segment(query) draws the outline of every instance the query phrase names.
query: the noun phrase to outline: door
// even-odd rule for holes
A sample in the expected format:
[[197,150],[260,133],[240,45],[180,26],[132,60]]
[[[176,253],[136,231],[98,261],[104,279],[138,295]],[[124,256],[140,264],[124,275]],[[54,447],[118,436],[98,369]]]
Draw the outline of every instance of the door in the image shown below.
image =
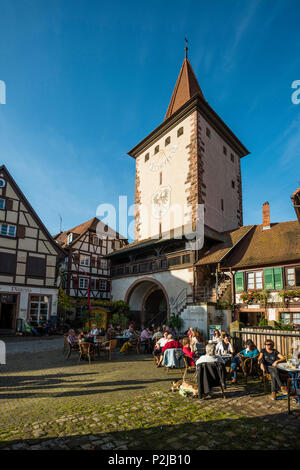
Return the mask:
[[16,326],[14,324],[15,314],[15,304],[6,303],[2,303],[1,305],[0,303],[0,329],[12,329]]

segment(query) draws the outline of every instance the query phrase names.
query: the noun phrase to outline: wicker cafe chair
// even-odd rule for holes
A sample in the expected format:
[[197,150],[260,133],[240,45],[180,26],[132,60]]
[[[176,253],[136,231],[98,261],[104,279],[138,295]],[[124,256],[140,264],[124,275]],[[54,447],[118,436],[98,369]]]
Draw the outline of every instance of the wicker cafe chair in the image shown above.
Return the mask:
[[118,341],[117,339],[111,339],[113,340],[106,341],[102,343],[99,347],[99,351],[101,352],[102,351],[106,353],[108,360],[111,360],[111,351],[116,350]]
[[192,379],[190,380],[195,380],[197,373],[196,366],[191,366],[190,363],[191,358],[185,354],[183,353],[184,368],[185,369],[181,370],[183,377],[186,377],[188,373],[193,373]]
[[79,344],[79,354],[80,352],[79,359],[79,363],[83,357],[87,357],[90,365],[91,361],[91,358],[95,356],[95,348],[93,343],[89,342],[82,342],[80,343]]
[[128,349],[128,354],[130,351],[134,351],[138,354],[142,353],[141,352],[141,344],[140,335],[137,339],[137,341],[130,345]]
[[259,355],[258,353],[255,357],[249,358],[251,357],[242,358],[241,364],[240,368],[244,376],[246,383],[247,383],[248,376],[249,377],[260,377],[260,370],[259,365],[257,360]]
[[68,335],[64,335],[64,341],[63,354],[66,354],[66,358],[69,359],[71,355],[72,352],[78,352],[79,349],[78,344],[77,342],[71,345],[68,341],[67,339]]

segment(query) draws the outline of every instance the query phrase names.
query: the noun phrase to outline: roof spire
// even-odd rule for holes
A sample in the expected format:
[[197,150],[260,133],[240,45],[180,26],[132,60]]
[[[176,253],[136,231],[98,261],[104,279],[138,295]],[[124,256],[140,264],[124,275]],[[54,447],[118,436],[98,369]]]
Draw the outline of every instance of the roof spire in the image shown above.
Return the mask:
[[186,44],[185,49],[185,58],[182,65],[168,108],[164,119],[170,118],[169,117],[194,96],[197,94],[204,100],[204,97],[188,58],[187,57],[187,53],[188,49],[187,44],[188,41],[186,37],[185,40]]
[[185,59],[189,58],[188,57],[188,50],[187,43],[188,45],[188,40],[185,36],[185,41],[186,45],[184,49],[185,49]]

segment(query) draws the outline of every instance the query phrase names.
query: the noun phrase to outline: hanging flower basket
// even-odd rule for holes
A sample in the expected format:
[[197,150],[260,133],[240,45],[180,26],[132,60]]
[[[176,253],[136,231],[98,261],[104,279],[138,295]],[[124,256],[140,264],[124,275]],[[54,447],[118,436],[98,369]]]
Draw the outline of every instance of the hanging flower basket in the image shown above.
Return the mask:
[[241,293],[240,298],[244,303],[251,304],[255,304],[266,305],[268,301],[268,294],[266,291],[250,290],[249,291]]

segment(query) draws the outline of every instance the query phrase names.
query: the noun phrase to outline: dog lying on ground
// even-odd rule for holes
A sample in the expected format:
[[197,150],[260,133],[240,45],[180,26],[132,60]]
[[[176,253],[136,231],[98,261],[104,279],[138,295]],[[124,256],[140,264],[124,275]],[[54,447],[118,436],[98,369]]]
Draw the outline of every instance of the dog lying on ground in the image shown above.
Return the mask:
[[186,381],[183,377],[183,380],[175,381],[173,381],[171,389],[172,392],[178,391],[180,390],[185,391],[192,394],[194,398],[195,397],[198,396],[198,386],[195,384],[189,381]]

